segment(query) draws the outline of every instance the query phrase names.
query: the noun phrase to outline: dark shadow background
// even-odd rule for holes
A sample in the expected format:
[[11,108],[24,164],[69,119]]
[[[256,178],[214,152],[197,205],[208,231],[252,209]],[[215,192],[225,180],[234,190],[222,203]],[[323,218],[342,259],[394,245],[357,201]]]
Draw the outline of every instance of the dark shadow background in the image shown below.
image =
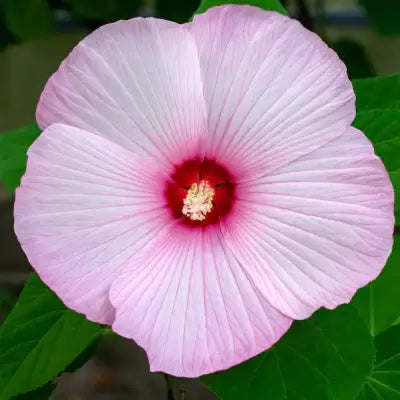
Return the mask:
[[[0,0],[0,132],[21,127],[33,121],[36,103],[46,81],[75,44],[95,28],[107,22],[129,18],[139,15],[150,15],[181,22],[187,21],[199,5],[199,0]],[[361,78],[400,72],[400,0],[282,0],[292,16],[300,20],[305,26],[321,35],[339,54],[347,66],[350,78]],[[150,400],[212,400],[216,397],[195,380],[173,379],[168,384],[163,374],[150,374],[145,353],[132,342],[111,334],[104,337],[94,350],[92,359],[74,373],[64,373],[52,398],[58,400],[122,400],[127,399]],[[29,274],[30,268],[14,236],[12,210],[13,197],[0,184],[0,324],[13,305]]]

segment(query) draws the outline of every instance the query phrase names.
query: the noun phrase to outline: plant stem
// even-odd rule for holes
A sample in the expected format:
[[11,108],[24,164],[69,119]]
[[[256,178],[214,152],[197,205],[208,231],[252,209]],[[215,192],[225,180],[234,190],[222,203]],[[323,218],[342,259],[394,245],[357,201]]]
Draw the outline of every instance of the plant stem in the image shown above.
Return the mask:
[[174,394],[173,387],[171,383],[170,377],[168,374],[164,373],[165,381],[166,379],[167,391],[167,400],[175,400]]

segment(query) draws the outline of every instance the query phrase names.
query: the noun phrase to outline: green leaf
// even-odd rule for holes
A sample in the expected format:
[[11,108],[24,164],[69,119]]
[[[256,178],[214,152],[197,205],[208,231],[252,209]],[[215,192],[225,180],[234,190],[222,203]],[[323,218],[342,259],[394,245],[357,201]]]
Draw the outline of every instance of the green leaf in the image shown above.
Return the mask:
[[333,311],[321,310],[308,320],[296,321],[286,335],[270,350],[242,364],[227,370],[203,377],[202,381],[223,400],[254,400],[258,399],[289,400],[353,400],[360,390],[373,365],[374,355],[373,341],[365,325],[352,306],[347,305],[340,307]]
[[379,277],[373,282],[358,291],[352,302],[370,329],[371,335],[375,336],[381,333],[393,325],[400,316],[400,294],[399,290],[400,284],[400,237],[396,235],[392,253],[385,267]]
[[[265,10],[270,11],[276,11],[284,15],[288,14],[286,9],[282,5],[279,0],[230,0],[228,4],[246,4],[259,7]],[[203,13],[212,7],[222,5],[228,3],[224,0],[201,0],[200,5],[195,14]]]
[[40,134],[40,130],[35,123],[21,129],[5,132],[0,134],[0,180],[11,190],[13,190],[20,185],[20,180],[26,169],[27,151],[29,147]]
[[51,382],[37,389],[21,395],[16,396],[11,400],[48,400],[50,397],[56,386],[54,383]]
[[400,326],[394,326],[387,331],[377,336],[375,340],[376,356],[375,366],[371,374],[367,379],[362,392],[357,400],[400,400]]
[[389,173],[392,183],[395,189],[395,209],[396,221],[400,222],[400,135],[400,109],[382,109],[380,110],[371,110],[359,112],[357,115],[353,125],[364,132],[374,145],[375,152],[382,160]]
[[91,20],[107,21],[112,22],[119,19],[128,19],[136,16],[138,8],[140,4],[140,0],[95,0],[97,1],[89,0],[70,0],[70,5],[74,13],[84,18]]
[[364,79],[356,79],[352,81],[356,96],[356,103],[358,112],[374,109],[382,109],[386,108],[393,109],[400,109],[400,74],[395,75]]
[[54,31],[54,16],[49,4],[46,0],[13,0],[8,2],[5,13],[5,23],[9,30],[17,37],[24,40],[29,40],[44,37],[50,34]]
[[400,4],[399,0],[361,0],[361,3],[365,8],[371,21],[374,28],[380,33],[387,35],[400,35],[400,23],[399,19],[400,15]]
[[4,322],[0,336],[0,400],[8,399],[13,396],[33,390],[43,385],[51,380],[66,368],[102,332],[102,327],[86,320],[84,316],[66,308],[56,295],[43,283],[37,275],[33,274],[23,290],[15,307]]

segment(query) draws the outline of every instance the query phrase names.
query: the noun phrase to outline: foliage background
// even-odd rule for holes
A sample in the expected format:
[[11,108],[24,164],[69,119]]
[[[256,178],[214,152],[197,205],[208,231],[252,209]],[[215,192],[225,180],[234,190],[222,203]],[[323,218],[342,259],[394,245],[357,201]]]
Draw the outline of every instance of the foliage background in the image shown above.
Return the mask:
[[[18,399],[97,400],[107,399],[170,400],[213,400],[217,397],[200,382],[149,373],[145,355],[134,343],[123,340],[102,327],[87,323],[78,315],[68,311],[36,277],[32,277],[14,309],[14,305],[31,270],[13,234],[12,205],[12,192],[24,170],[26,149],[39,132],[33,124],[35,107],[44,83],[75,44],[89,32],[106,22],[138,15],[152,15],[181,22],[187,21],[199,6],[199,0],[0,0],[0,133],[0,154],[0,400],[13,397]],[[370,287],[360,290],[350,307],[345,306],[333,312],[321,311],[309,321],[297,324],[274,349],[230,371],[207,377],[201,380],[223,400],[301,400],[382,400],[400,399],[400,321],[400,244],[396,237],[396,247],[382,277]],[[400,72],[400,0],[287,0],[282,2],[292,16],[301,20],[304,25],[320,34],[339,54],[346,64],[351,79],[360,79],[394,74]],[[400,80],[399,76],[373,80],[355,80],[358,114],[355,124],[366,132],[391,173],[394,184],[400,187]],[[277,0],[247,0],[253,4],[278,4]],[[203,0],[202,6],[219,3],[215,0]],[[40,388],[27,394],[20,394],[36,388]]]

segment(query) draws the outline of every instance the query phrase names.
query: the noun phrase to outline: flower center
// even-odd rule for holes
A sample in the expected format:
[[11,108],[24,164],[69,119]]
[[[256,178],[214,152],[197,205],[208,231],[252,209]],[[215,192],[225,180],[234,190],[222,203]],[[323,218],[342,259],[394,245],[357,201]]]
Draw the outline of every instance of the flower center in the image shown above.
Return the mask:
[[178,219],[185,225],[196,227],[204,227],[218,223],[220,219],[225,217],[231,210],[235,192],[235,186],[232,182],[231,176],[226,168],[212,160],[191,159],[186,161],[181,164],[176,166],[174,171],[170,174],[171,180],[166,181],[165,195],[167,204],[171,211],[174,218]]
[[214,204],[212,203],[215,192],[209,185],[207,181],[201,180],[200,184],[194,183],[191,186],[183,202],[182,213],[186,216],[192,220],[197,220],[202,221],[207,217],[205,217],[211,210]]

